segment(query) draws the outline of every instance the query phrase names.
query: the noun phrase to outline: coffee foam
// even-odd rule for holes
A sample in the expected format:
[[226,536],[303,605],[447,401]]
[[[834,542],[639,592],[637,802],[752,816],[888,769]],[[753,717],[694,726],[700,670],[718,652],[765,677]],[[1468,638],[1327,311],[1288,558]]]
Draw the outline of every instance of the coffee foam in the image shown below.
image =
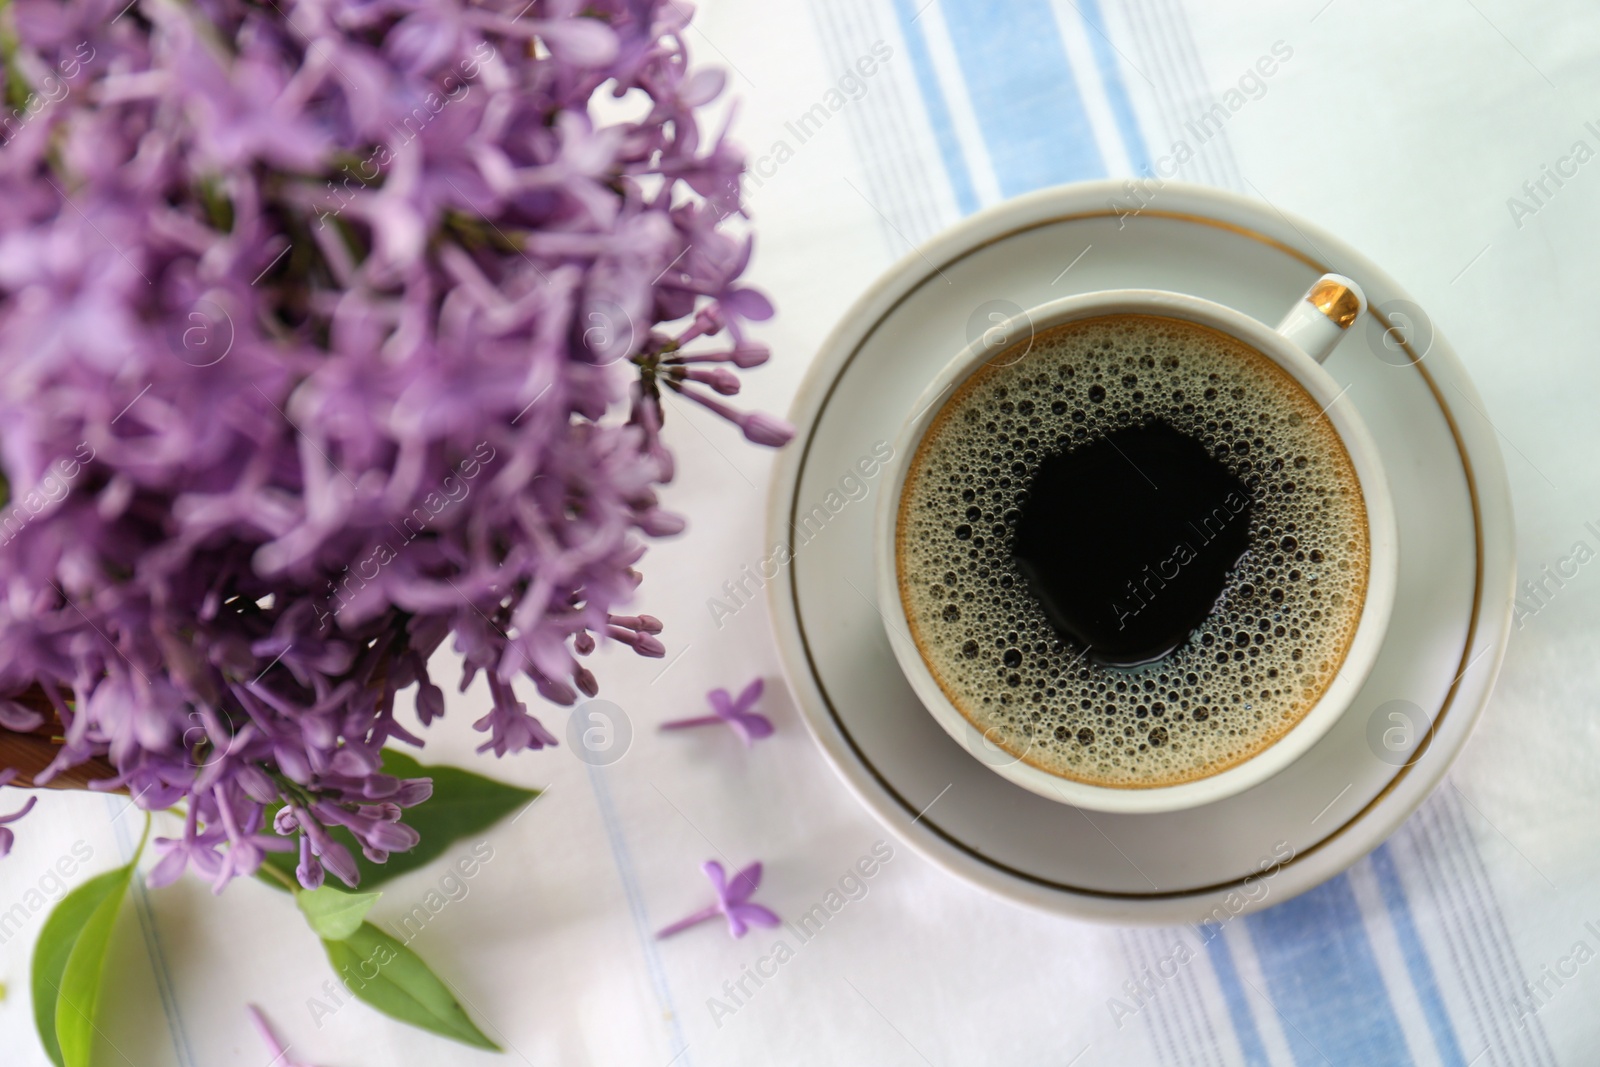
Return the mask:
[[[1053,328],[1001,354],[964,383],[936,415],[911,461],[899,508],[896,551],[900,593],[914,639],[942,691],[970,722],[1005,751],[1051,774],[1090,784],[1130,788],[1173,785],[1214,775],[1259,753],[1288,732],[1315,705],[1339,669],[1357,629],[1368,578],[1369,548],[1365,509],[1355,469],[1335,429],[1303,387],[1268,358],[1228,335],[1195,324],[1154,316],[1119,314]],[[1057,636],[1008,554],[1019,498],[1043,457],[1153,418],[1199,441],[1251,489],[1250,546],[1232,570],[1213,613],[1179,650],[1153,664],[1127,669],[1093,664]],[[1134,596],[1158,610],[1161,570],[1174,562],[1152,559]]]

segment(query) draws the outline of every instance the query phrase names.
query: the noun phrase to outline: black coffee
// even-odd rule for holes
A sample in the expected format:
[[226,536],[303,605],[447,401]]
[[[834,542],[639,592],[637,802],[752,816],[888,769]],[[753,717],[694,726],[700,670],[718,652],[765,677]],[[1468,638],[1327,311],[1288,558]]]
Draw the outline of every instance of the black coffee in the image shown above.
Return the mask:
[[1156,316],[1118,315],[1041,332],[1026,353],[1005,351],[963,385],[940,409],[911,462],[896,530],[900,591],[915,641],[943,691],[968,719],[1010,752],[1052,773],[1091,783],[1131,787],[1174,784],[1216,774],[1273,744],[1315,704],[1342,663],[1359,618],[1367,582],[1368,540],[1359,483],[1342,442],[1309,393],[1267,358],[1225,334]]
[[1010,539],[1010,556],[1056,631],[1083,649],[1092,661],[1113,666],[1137,666],[1159,660],[1179,648],[1215,609],[1228,577],[1249,543],[1250,490],[1201,444],[1156,418],[1142,424],[1119,428],[1080,447],[1052,453],[1040,461],[1020,498],[1020,513]]

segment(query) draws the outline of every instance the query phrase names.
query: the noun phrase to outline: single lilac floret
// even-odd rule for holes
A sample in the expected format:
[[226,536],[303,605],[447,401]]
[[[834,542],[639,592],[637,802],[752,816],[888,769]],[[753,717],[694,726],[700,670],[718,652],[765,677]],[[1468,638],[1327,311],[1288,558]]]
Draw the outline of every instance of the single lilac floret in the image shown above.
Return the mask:
[[730,934],[735,938],[742,938],[752,926],[777,927],[781,921],[775,913],[763,906],[748,901],[761,882],[763,868],[761,862],[755,862],[740,870],[730,879],[721,863],[711,859],[701,866],[712,885],[717,898],[714,903],[664,928],[657,933],[657,939],[664,939],[692,926],[721,915],[726,917]]
[[707,697],[713,709],[713,715],[669,721],[661,725],[661,730],[673,730],[726,723],[741,739],[747,748],[753,746],[755,741],[773,735],[775,728],[766,715],[749,710],[764,691],[764,681],[758,678],[745,687],[736,698],[731,696],[727,690],[719,688],[708,693]]
[[[31,795],[18,811],[0,817],[0,859],[8,854],[15,842],[14,832],[5,825],[19,820],[30,812],[38,798]],[[17,777],[13,769],[0,772],[0,787]]]

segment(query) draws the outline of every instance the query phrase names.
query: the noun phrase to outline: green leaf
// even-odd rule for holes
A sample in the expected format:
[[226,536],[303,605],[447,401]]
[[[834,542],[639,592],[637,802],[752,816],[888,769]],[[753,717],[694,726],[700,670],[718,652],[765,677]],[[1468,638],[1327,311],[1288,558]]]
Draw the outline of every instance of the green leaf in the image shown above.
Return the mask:
[[60,998],[56,1006],[56,1030],[65,1067],[88,1067],[92,1050],[106,958],[116,920],[126,894],[132,871],[131,865],[108,896],[93,911],[68,957],[60,987]]
[[46,920],[35,948],[32,963],[31,984],[34,1018],[41,1042],[52,1063],[59,1067],[64,1067],[63,1055],[57,1036],[57,1011],[69,958],[95,913],[110,898],[119,904],[128,885],[131,868],[120,868],[97,876],[70,892],[54,908]]
[[358,998],[395,1019],[475,1047],[498,1051],[502,1050],[478,1029],[446,986],[414,952],[370,923],[363,922],[348,939],[324,941],[325,950],[338,976]]
[[[88,1067],[93,1047],[105,963],[114,927],[137,861],[137,854],[131,864],[93,879],[64,899],[47,921],[46,931],[61,917],[55,936],[68,941],[63,955],[60,942],[36,954],[34,976],[36,995],[42,985],[53,1014],[54,1043],[45,1042],[57,1067]],[[64,916],[61,909],[73,896],[84,895]],[[36,999],[35,1015],[44,1036],[42,1009]],[[60,973],[53,972],[59,962]]]
[[296,902],[312,929],[321,939],[337,941],[350,937],[362,924],[367,914],[380,897],[379,893],[348,893],[327,884],[314,891],[303,891],[295,895]]
[[[330,827],[331,836],[349,848],[360,870],[360,887],[367,890],[428,864],[461,838],[481,832],[539,796],[540,792],[501,783],[458,768],[424,766],[397,749],[384,749],[382,772],[402,778],[431,777],[434,788],[430,800],[406,810],[403,821],[421,833],[421,842],[410,852],[392,854],[384,864],[373,864],[365,858],[350,832],[342,827]],[[293,879],[298,859],[297,852],[269,853],[264,861]],[[268,811],[268,824],[277,810]],[[277,880],[262,879],[282,888]]]

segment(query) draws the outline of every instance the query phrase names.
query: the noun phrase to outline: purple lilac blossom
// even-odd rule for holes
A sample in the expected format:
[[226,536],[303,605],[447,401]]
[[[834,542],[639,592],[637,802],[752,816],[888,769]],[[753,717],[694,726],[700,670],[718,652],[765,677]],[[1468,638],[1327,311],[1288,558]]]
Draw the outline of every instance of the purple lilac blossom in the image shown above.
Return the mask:
[[668,721],[660,725],[662,730],[674,730],[708,725],[727,724],[741,739],[747,748],[752,746],[756,740],[765,738],[774,734],[774,726],[764,714],[750,710],[763,693],[764,681],[758,678],[748,684],[736,698],[726,690],[721,688],[710,691],[706,696],[713,709],[713,715]]
[[776,914],[764,906],[749,901],[762,880],[763,866],[760,861],[749,864],[729,878],[722,864],[714,859],[702,864],[702,870],[712,884],[716,898],[714,903],[667,926],[656,934],[657,939],[663,939],[722,914],[726,918],[730,936],[742,939],[752,926],[776,927],[782,922]]
[[[34,806],[38,797],[29,797],[18,810],[8,815],[0,816],[0,859],[9,853],[15,842],[14,833],[6,824],[22,819]],[[0,771],[0,785],[5,785],[17,776],[14,770]]]
[[[723,90],[721,73],[689,68],[683,0],[134,0],[14,0],[0,7],[0,140],[0,727],[49,732],[60,748],[35,785],[95,761],[115,769],[95,786],[125,790],[148,810],[186,804],[183,837],[159,840],[153,882],[171,882],[191,864],[218,888],[259,865],[263,850],[298,850],[301,884],[357,880],[355,860],[327,831],[344,825],[373,862],[416,845],[403,810],[428,798],[431,784],[380,773],[386,742],[422,743],[395,718],[396,695],[412,690],[424,726],[445,710],[427,661],[448,640],[464,662],[460,686],[485,675],[493,709],[474,725],[496,756],[556,744],[518,689],[567,705],[598,687],[580,659],[607,638],[660,657],[659,621],[618,611],[634,598],[646,541],[684,528],[657,498],[674,465],[661,437],[664,389],[727,417],[751,442],[777,447],[793,434],[783,421],[727,406],[739,375],[769,358],[746,327],[773,314],[766,297],[739,283],[752,251],[738,196],[744,155],[697,114]],[[603,123],[591,103],[604,92],[635,117]]]

